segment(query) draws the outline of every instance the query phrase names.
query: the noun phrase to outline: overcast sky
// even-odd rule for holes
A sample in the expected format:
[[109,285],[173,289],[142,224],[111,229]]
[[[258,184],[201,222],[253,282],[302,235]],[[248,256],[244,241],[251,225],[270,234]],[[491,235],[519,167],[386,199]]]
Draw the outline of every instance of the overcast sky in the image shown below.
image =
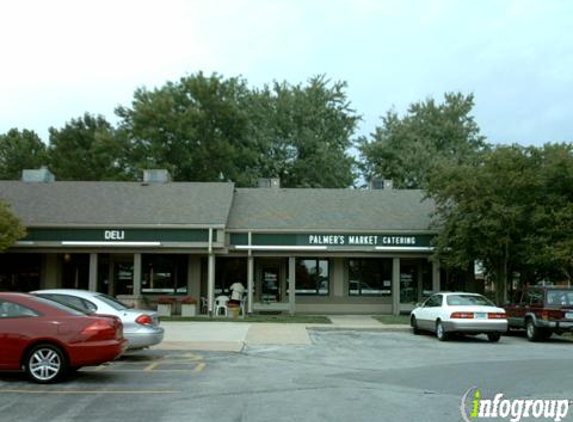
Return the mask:
[[199,71],[219,73],[226,77],[243,75],[253,87],[276,80],[299,84],[317,73],[348,82],[348,95],[353,107],[364,117],[359,134],[369,134],[380,121],[380,116],[393,107],[402,114],[410,103],[432,97],[441,101],[444,91],[459,91],[476,95],[475,118],[490,142],[540,145],[546,142],[573,141],[573,0],[556,0],[438,0],[434,1],[316,0],[166,0],[160,1],[94,0],[3,0],[0,4],[0,134],[14,127],[36,130],[47,143],[49,126],[62,127],[66,122],[87,112],[104,115],[115,124],[114,107],[130,104],[134,89],[144,86],[150,89]]

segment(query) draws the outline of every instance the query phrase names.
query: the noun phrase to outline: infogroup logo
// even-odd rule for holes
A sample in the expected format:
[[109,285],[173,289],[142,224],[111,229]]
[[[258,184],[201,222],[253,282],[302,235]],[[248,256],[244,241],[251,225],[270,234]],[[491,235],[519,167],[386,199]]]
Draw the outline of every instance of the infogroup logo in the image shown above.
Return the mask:
[[488,418],[507,419],[512,422],[519,422],[526,419],[562,421],[568,414],[570,402],[568,399],[510,399],[504,398],[504,393],[496,393],[492,399],[483,398],[481,390],[476,387],[472,387],[463,394],[460,408],[463,420],[467,422],[474,422],[478,419],[483,419]]

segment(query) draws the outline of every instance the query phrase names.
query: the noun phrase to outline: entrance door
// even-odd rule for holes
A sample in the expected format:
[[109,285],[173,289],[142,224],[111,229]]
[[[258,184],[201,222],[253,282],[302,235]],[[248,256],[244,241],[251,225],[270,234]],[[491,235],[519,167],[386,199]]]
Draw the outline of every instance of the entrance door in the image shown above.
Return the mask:
[[419,298],[418,273],[418,266],[415,264],[407,264],[401,263],[400,274],[400,303],[403,305],[412,306],[418,302]]
[[261,276],[261,296],[260,298],[261,302],[268,303],[280,302],[280,267],[277,265],[267,265],[262,267]]
[[133,257],[131,257],[124,259],[118,257],[113,259],[113,273],[114,295],[133,295],[134,280],[133,282],[134,272]]

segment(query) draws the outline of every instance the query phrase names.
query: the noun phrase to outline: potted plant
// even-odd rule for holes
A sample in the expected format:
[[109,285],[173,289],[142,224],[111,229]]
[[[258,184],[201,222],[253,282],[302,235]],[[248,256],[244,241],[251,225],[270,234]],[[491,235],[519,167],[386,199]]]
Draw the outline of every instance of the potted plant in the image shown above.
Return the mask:
[[159,297],[157,301],[157,307],[158,315],[161,317],[170,317],[172,314],[172,306],[174,302],[174,299],[170,297]]
[[240,304],[231,302],[230,301],[227,305],[227,309],[228,317],[231,318],[236,318],[239,316],[241,308],[240,309]]
[[190,296],[185,296],[181,301],[181,316],[186,317],[196,316],[197,312],[197,301],[194,297]]

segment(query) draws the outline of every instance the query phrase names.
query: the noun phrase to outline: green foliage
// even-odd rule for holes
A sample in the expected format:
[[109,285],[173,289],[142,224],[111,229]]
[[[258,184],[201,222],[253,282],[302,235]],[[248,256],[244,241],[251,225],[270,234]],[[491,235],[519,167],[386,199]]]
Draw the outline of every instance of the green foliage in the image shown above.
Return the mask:
[[321,75],[310,79],[307,85],[290,85],[285,82],[274,84],[254,93],[252,107],[251,137],[261,150],[259,163],[261,176],[279,177],[284,187],[348,187],[353,183],[355,176],[353,169],[355,162],[348,152],[352,144],[352,137],[360,118],[351,108],[345,93],[346,84],[342,82],[331,83]]
[[120,107],[115,111],[121,119],[121,129],[130,140],[130,159],[132,168],[168,168],[175,180],[204,181],[232,180],[239,186],[253,186],[258,177],[279,177],[284,187],[348,187],[355,177],[352,172],[353,161],[347,151],[351,144],[350,138],[359,118],[350,110],[344,91],[345,83],[330,84],[324,77],[313,77],[306,86],[274,83],[272,87],[265,86],[262,90],[249,89],[245,80],[237,78],[226,79],[216,74],[209,76],[199,73],[151,91],[142,88],[135,92],[131,108]]
[[389,111],[382,119],[383,125],[377,128],[371,139],[361,139],[359,149],[363,160],[362,167],[366,180],[377,178],[392,179],[397,188],[422,188],[426,186],[429,173],[434,167],[456,165],[474,162],[479,152],[487,148],[484,137],[480,135],[478,126],[470,114],[474,105],[473,95],[464,96],[460,93],[446,93],[444,103],[438,104],[432,99],[412,104],[404,117],[400,117],[393,111]]
[[247,138],[249,91],[244,80],[237,78],[224,79],[215,73],[208,78],[201,73],[180,79],[177,83],[169,82],[161,88],[149,91],[144,88],[139,89],[135,92],[131,108],[120,107],[115,111],[121,119],[121,129],[127,134],[130,144],[130,160],[133,168],[167,168],[175,181],[219,181],[223,179],[233,180],[239,185],[250,184],[256,161],[252,146]]
[[26,233],[25,229],[22,225],[19,220],[11,211],[9,207],[6,203],[0,201],[0,251],[2,251],[13,245],[18,240],[24,237]]
[[6,134],[0,135],[0,179],[5,180],[19,180],[23,169],[35,169],[46,163],[47,159],[46,152],[46,147],[35,132],[24,129],[20,131],[16,129],[11,129]]
[[436,222],[442,228],[436,244],[436,254],[447,266],[465,268],[476,260],[480,260],[499,287],[499,301],[503,302],[507,283],[514,273],[519,273],[524,281],[535,282],[548,277],[558,280],[571,279],[573,272],[573,245],[570,234],[573,227],[573,150],[571,145],[547,145],[541,148],[514,146],[499,146],[484,154],[479,165],[441,166],[433,170],[429,178],[428,192],[437,205]]
[[49,151],[50,167],[58,180],[82,180],[87,181],[110,180],[123,180],[128,179],[128,166],[126,160],[127,146],[125,140],[106,120],[103,116],[95,116],[85,113],[83,117],[71,120],[61,129],[50,128],[50,142]]
[[573,144],[548,144],[540,149],[532,149],[531,154],[531,159],[536,165],[534,176],[537,182],[535,196],[532,200],[531,220],[524,241],[524,260],[532,277],[539,279],[544,278],[573,281],[573,213]]

